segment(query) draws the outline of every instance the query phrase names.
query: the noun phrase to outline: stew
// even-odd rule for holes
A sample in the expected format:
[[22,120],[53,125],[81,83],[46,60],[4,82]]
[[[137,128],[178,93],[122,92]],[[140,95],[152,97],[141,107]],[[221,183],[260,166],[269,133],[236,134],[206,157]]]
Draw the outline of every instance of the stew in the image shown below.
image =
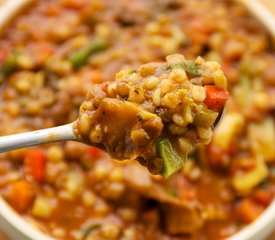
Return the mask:
[[148,168],[150,172],[168,177],[183,166],[188,154],[198,142],[209,143],[212,137],[212,128],[220,112],[222,113],[224,105],[228,97],[228,93],[225,89],[227,81],[217,62],[206,62],[200,57],[195,61],[187,61],[181,54],[167,55],[167,62],[161,63],[149,63],[140,66],[138,70],[124,70],[117,73],[115,82],[94,85],[87,95],[86,100],[80,107],[80,115],[74,126],[74,131],[77,138],[104,149],[115,159],[136,159]]
[[[40,0],[15,19],[2,33],[0,40],[0,78],[1,82],[0,107],[0,134],[4,135],[56,126],[75,121],[88,90],[98,88],[95,93],[100,94],[103,85],[110,89],[114,81],[116,72],[123,70],[131,76],[136,76],[140,65],[150,62],[164,62],[165,56],[177,53],[182,54],[189,60],[201,56],[207,61],[218,61],[228,81],[229,97],[227,113],[215,130],[212,140],[208,146],[201,145],[190,153],[183,168],[166,180],[161,175],[153,175],[136,161],[116,161],[97,148],[74,142],[50,144],[28,149],[23,149],[0,154],[0,192],[4,199],[34,227],[57,239],[76,240],[106,239],[141,240],[161,239],[165,240],[202,239],[214,240],[228,237],[239,231],[258,217],[274,198],[275,186],[275,70],[275,56],[269,36],[262,25],[242,6],[230,0],[89,0]],[[213,86],[206,86],[204,102],[213,114],[226,99],[224,92]],[[165,137],[158,140],[160,154],[177,162],[177,157],[171,153],[171,146]],[[193,119],[198,125],[211,126],[212,120],[205,117],[205,108],[199,109]],[[187,75],[192,73],[192,84],[200,86],[201,76],[193,64],[184,70]],[[166,112],[159,108],[158,117],[165,118]],[[188,147],[187,142],[181,141],[183,147]],[[127,120],[128,115],[123,114],[122,118]]]

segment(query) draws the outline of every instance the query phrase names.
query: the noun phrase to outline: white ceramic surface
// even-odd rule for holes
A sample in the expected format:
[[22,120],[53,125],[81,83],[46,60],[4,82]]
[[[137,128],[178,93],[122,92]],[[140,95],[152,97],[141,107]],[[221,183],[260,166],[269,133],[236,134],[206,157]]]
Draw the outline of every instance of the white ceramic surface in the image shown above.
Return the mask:
[[[13,240],[54,240],[54,239],[45,235],[29,224],[21,217],[0,197],[0,227],[3,232]],[[273,202],[258,219],[236,234],[227,240],[264,240],[275,228],[275,199]],[[262,21],[267,27],[274,36],[275,30],[275,18],[270,14],[268,9],[267,9],[256,0],[236,0],[238,1],[242,1],[246,3],[257,3],[249,9],[258,17],[263,19]],[[23,0],[14,0],[19,4],[17,5],[21,5]],[[2,12],[0,7],[0,16],[3,17]],[[275,5],[275,0],[269,0],[274,2]],[[8,15],[6,11],[4,15]],[[268,21],[268,24],[265,22]],[[269,28],[272,27],[272,30]],[[14,9],[12,12],[14,13]],[[1,25],[0,28],[1,31]]]
[[21,217],[1,198],[0,199],[0,228],[5,234],[11,238],[11,240],[53,240],[55,239],[49,237],[37,230],[32,226],[28,223]]
[[37,0],[0,0],[0,7],[1,11],[0,18],[0,31],[4,28],[9,21],[23,9],[30,4]]

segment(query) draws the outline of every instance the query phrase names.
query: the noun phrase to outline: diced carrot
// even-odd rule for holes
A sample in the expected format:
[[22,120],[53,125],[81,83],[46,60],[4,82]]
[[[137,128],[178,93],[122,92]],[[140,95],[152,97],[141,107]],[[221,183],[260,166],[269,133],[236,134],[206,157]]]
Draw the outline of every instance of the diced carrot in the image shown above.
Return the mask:
[[35,54],[35,60],[38,65],[42,65],[53,55],[54,51],[54,46],[51,44],[47,42],[41,41],[42,42],[37,42],[35,46],[34,45],[31,51],[32,54]]
[[85,6],[85,5],[87,1],[85,0],[63,0],[61,1],[63,6],[74,9],[80,9]]
[[102,90],[105,92],[107,92],[108,87],[108,83],[102,83]]
[[193,20],[192,20],[191,24],[192,28],[194,31],[204,33],[208,33],[210,29],[207,27],[206,22],[201,19],[195,19]]
[[220,88],[212,85],[206,85],[204,87],[206,91],[206,98],[204,102],[207,106],[209,109],[219,111],[223,107],[226,102],[228,98],[229,94],[226,90]]
[[12,184],[8,195],[8,199],[11,204],[17,211],[22,212],[26,211],[31,205],[34,199],[35,195],[34,189],[33,188],[30,183],[29,183],[25,180],[18,180]]
[[103,81],[103,77],[101,71],[97,70],[95,70],[91,72],[91,79],[92,83],[102,83]]
[[229,237],[236,233],[238,231],[237,224],[235,223],[229,223],[231,224],[226,224],[225,226],[221,228],[220,233],[220,235],[219,233],[221,239],[224,239]]
[[232,67],[231,66],[231,62],[227,61],[226,61],[222,63],[221,68],[224,73],[225,77],[226,75],[226,78],[229,73]]
[[239,59],[245,51],[245,46],[244,44],[234,40],[229,40],[224,43],[223,46],[222,52],[223,58],[229,61],[233,61]]
[[103,77],[101,71],[97,70],[83,69],[81,76],[81,77],[84,81],[85,82],[94,83],[92,84],[102,83],[103,81]]
[[191,201],[195,199],[196,199],[197,196],[195,190],[191,188],[187,189],[182,190],[181,195],[182,198],[186,200]]
[[241,172],[245,171],[245,172],[253,170],[257,165],[255,159],[247,157],[248,158],[234,158],[232,161],[231,168],[231,172],[232,174],[236,174],[236,172],[243,171]]
[[103,154],[103,151],[98,148],[94,147],[89,147],[88,150],[89,155],[94,159],[97,159],[103,156],[104,152]]
[[171,194],[176,195],[183,199],[191,201],[197,198],[196,189],[194,189],[183,175],[178,175],[177,177],[176,175],[173,181],[175,181],[175,184],[172,186],[174,187],[169,189],[169,190]]
[[9,55],[9,51],[5,48],[4,47],[0,47],[0,64],[4,62],[8,56]]
[[27,152],[24,161],[27,172],[28,172],[32,175],[34,179],[38,181],[42,181],[45,179],[46,171],[46,154],[40,149],[32,149],[28,151]]
[[273,194],[267,190],[262,189],[258,189],[253,192],[252,197],[255,201],[261,204],[266,207],[267,206],[270,204],[273,199]]
[[251,199],[247,198],[246,198],[242,200],[237,210],[237,213],[240,219],[246,223],[250,223],[254,221],[264,210],[264,207]]
[[233,62],[229,61],[225,61],[221,64],[221,68],[228,81],[228,82],[233,83],[237,83],[239,80],[240,73],[238,69],[234,67],[234,60]]
[[59,9],[58,5],[50,3],[50,4],[47,5],[45,11],[46,15],[51,16],[57,16],[60,12],[60,7]]

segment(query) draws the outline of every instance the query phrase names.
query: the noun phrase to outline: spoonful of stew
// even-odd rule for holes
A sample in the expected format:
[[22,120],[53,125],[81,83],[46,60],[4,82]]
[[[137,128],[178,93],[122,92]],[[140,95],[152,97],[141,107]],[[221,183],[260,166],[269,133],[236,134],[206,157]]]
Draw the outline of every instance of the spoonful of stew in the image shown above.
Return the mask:
[[136,160],[148,168],[151,173],[158,174],[168,177],[183,166],[187,158],[188,153],[199,143],[208,144],[212,137],[212,131],[218,123],[223,113],[225,104],[228,98],[228,93],[226,89],[227,81],[218,63],[211,61],[205,61],[199,57],[195,61],[186,60],[183,55],[175,54],[166,57],[166,62],[156,62],[145,64],[134,70],[123,70],[117,73],[114,81],[94,85],[88,93],[86,99],[81,105],[78,118],[75,122],[62,126],[30,132],[0,137],[0,152],[46,143],[69,140],[80,141],[103,149],[116,159],[121,160],[127,159]]

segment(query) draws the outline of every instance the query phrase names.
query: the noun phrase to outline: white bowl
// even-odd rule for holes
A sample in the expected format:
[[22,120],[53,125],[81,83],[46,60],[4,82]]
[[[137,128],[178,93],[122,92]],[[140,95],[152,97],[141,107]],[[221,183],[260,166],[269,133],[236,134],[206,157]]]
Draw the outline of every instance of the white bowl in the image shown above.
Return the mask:
[[231,237],[226,240],[263,240],[267,238],[275,229],[275,199],[271,204],[264,212],[261,216],[257,218],[257,220],[247,226],[242,230],[235,234]]
[[[11,240],[54,240],[54,239],[44,234],[32,226],[28,223],[9,206],[4,200],[0,198],[0,227],[5,234],[11,238]],[[275,199],[273,202],[256,221],[247,226],[236,234],[226,240],[263,240],[271,234],[275,227]]]
[[54,240],[54,239],[44,234],[32,226],[26,221],[18,214],[1,198],[0,199],[0,228],[7,236],[11,238],[11,240]]
[[[44,234],[40,231],[27,222],[18,214],[0,197],[0,227],[3,232],[13,240],[54,240],[54,239]],[[275,199],[271,204],[258,219],[231,237],[226,240],[263,240],[270,235],[275,228]],[[275,19],[268,9],[264,6],[257,0],[235,0],[243,2],[252,13],[261,20],[270,32],[275,39]],[[23,2],[29,2],[33,0],[6,0],[7,4],[5,8],[5,6],[0,5],[0,31],[3,25],[13,16],[17,13],[18,9],[23,7]],[[273,0],[269,1],[273,3]]]

